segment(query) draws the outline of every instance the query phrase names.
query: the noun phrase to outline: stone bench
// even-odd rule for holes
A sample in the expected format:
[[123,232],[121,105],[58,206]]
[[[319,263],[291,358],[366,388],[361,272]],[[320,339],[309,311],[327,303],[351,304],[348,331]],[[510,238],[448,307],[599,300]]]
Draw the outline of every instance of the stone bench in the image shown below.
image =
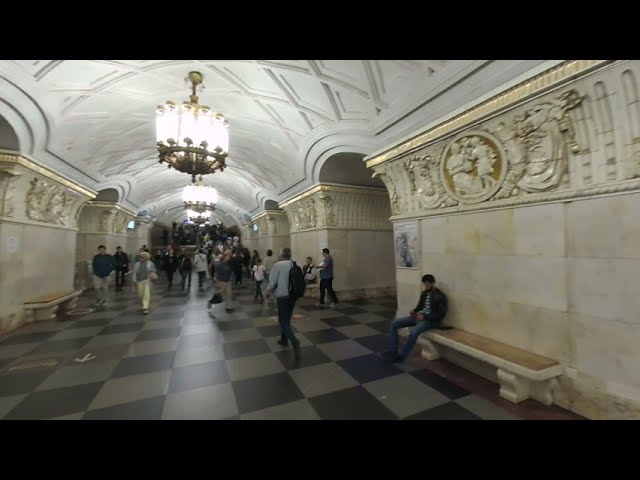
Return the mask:
[[57,317],[61,319],[66,312],[74,308],[77,303],[78,297],[82,294],[83,290],[72,291],[57,292],[32,298],[25,302],[23,308],[27,314],[32,316],[32,321],[36,321],[51,320]]
[[316,296],[315,293],[319,292],[319,283],[315,279],[312,283],[306,284],[306,287],[304,297],[308,297],[312,298]]
[[[421,356],[428,360],[435,360],[441,357],[437,344],[446,347],[493,366],[497,368],[497,376],[500,387],[500,396],[515,403],[520,402],[528,398],[533,398],[546,405],[551,405],[553,401],[553,390],[557,384],[557,378],[562,372],[562,366],[555,360],[536,354],[465,331],[453,328],[449,330],[431,330],[421,335],[417,342],[422,348]],[[409,334],[409,329],[400,332],[404,337]]]

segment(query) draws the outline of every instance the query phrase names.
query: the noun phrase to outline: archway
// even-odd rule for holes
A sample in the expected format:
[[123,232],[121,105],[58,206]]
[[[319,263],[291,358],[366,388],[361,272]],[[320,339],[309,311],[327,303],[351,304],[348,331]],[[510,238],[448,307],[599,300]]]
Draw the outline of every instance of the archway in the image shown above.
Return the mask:
[[20,143],[17,135],[14,129],[4,117],[0,116],[0,149],[5,150],[16,151],[16,152],[20,151]]

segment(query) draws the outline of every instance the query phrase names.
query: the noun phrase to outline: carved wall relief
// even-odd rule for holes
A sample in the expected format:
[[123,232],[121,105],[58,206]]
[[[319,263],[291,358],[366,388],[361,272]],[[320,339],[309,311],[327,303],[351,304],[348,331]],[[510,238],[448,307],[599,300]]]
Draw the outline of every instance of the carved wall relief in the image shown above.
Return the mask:
[[15,181],[22,175],[17,169],[11,168],[6,168],[4,169],[0,169],[0,216],[12,217],[14,209],[13,199],[15,191]]
[[112,228],[113,233],[120,234],[126,233],[125,229],[128,222],[129,216],[122,212],[116,212],[113,222],[113,230]]
[[393,229],[389,220],[391,214],[388,196],[383,189],[372,189],[342,186],[321,185],[317,191],[310,195],[288,204],[284,208],[289,219],[291,232],[327,228],[374,230]]
[[30,183],[31,186],[27,194],[26,200],[27,208],[26,212],[28,217],[33,220],[44,221],[45,219],[46,207],[46,203],[43,202],[48,192],[48,184],[38,178],[34,178]]
[[461,203],[468,204],[479,203],[493,196],[501,187],[507,172],[506,153],[500,141],[492,135],[482,131],[477,130],[468,132],[454,140],[445,148],[440,166],[440,172],[444,188],[454,199]]
[[[590,165],[592,155],[589,145],[579,145],[578,139],[588,139],[595,126],[587,107],[581,107],[586,98],[575,87],[524,105],[454,136],[423,148],[404,157],[399,157],[373,166],[374,176],[380,176],[388,190],[393,216],[405,215],[457,206],[457,212],[485,202],[512,199],[517,202],[533,194],[545,194],[556,191],[582,188],[598,181],[591,172],[598,170]],[[611,181],[619,178],[615,165],[615,157],[608,154],[601,161],[602,180]],[[625,166],[625,178],[640,176],[640,141],[639,148],[629,156]],[[613,118],[605,108],[602,117],[607,125],[612,126]],[[574,119],[580,122],[580,135],[576,130]],[[578,157],[584,165],[578,165]]]
[[334,209],[333,201],[330,195],[324,193],[319,196],[320,200],[324,206],[325,215],[326,221],[327,226],[336,226],[336,215]]

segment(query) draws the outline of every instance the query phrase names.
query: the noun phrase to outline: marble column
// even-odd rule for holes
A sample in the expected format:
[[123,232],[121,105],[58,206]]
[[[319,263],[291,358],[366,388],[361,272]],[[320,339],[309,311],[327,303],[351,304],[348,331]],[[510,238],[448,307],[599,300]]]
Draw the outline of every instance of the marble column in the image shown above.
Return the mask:
[[256,249],[262,259],[266,258],[267,250],[271,249],[276,257],[282,248],[290,246],[289,224],[286,213],[281,210],[266,210],[252,218],[253,224],[258,225],[258,230],[252,233],[250,244],[252,245],[251,250]]
[[302,263],[309,255],[317,266],[322,260],[322,249],[328,247],[334,260],[334,286],[339,298],[344,300],[386,295],[395,295],[395,271],[393,260],[392,226],[389,220],[391,214],[389,198],[385,189],[319,184],[281,204],[289,218],[291,247],[295,259]]
[[93,288],[91,273],[91,261],[98,252],[98,245],[104,245],[107,249],[107,253],[114,254],[118,245],[124,249],[128,247],[127,225],[136,215],[132,212],[114,203],[91,201],[85,204],[80,212],[78,223],[79,227],[76,254],[76,288]]
[[23,309],[24,302],[37,297],[74,290],[74,264],[76,245],[78,212],[85,201],[95,196],[96,192],[83,187],[19,154],[1,153],[0,158],[0,333],[16,328],[29,320]]

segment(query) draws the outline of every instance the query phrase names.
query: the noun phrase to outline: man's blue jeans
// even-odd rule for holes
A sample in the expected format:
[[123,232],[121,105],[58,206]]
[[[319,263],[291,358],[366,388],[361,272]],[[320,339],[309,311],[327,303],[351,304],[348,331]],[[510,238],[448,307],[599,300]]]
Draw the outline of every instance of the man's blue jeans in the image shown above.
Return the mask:
[[421,321],[417,321],[415,317],[407,316],[393,321],[391,325],[389,334],[391,343],[391,351],[396,355],[398,351],[398,330],[407,327],[416,327],[410,330],[410,334],[400,354],[401,358],[406,358],[410,353],[421,334],[436,327],[436,325],[426,320]]
[[291,300],[288,296],[286,297],[276,298],[277,303],[278,317],[281,330],[281,340],[284,342],[290,342],[295,348],[299,347],[299,341],[295,336],[291,328],[291,319],[295,304],[295,300]]

